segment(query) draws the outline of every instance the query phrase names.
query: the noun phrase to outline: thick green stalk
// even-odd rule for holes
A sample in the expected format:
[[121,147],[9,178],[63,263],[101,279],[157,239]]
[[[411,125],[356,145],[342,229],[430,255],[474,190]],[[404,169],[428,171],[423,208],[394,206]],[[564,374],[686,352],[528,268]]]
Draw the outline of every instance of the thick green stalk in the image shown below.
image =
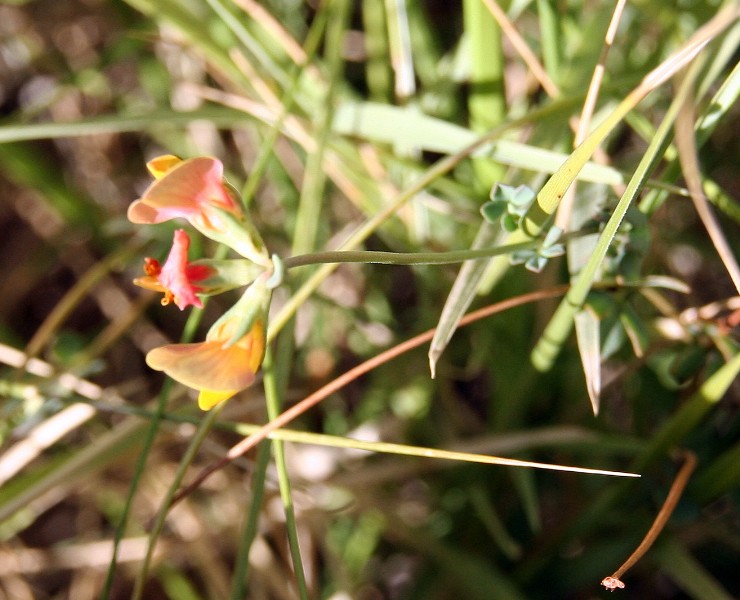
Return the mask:
[[[468,108],[470,116],[470,128],[476,132],[482,132],[498,125],[505,119],[506,111],[504,87],[504,61],[500,27],[480,0],[463,0],[463,11],[465,34],[468,40],[470,61],[470,91],[468,99]],[[487,191],[504,175],[504,169],[486,157],[475,157],[473,161],[479,189]]]
[[335,0],[327,4],[327,28],[325,47],[327,48],[328,84],[325,96],[317,106],[316,116],[314,120],[315,150],[308,155],[304,174],[304,178],[297,215],[293,243],[293,252],[310,252],[315,247],[323,200],[325,195],[326,176],[323,166],[331,129],[331,124],[338,82],[341,78],[343,63],[341,51],[343,38],[347,28],[348,11],[349,3],[345,0]]

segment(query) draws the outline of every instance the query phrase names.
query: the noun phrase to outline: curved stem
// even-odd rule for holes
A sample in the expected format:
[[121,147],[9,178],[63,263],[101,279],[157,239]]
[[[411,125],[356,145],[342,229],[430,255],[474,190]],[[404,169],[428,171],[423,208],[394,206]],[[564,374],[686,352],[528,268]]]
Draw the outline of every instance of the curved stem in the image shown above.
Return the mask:
[[688,450],[683,452],[684,462],[675,479],[662,506],[649,530],[640,544],[628,558],[613,574],[602,581],[602,585],[610,590],[626,587],[619,578],[641,558],[653,544],[667,522],[676,507],[690,476],[696,467],[697,459],[694,453]]

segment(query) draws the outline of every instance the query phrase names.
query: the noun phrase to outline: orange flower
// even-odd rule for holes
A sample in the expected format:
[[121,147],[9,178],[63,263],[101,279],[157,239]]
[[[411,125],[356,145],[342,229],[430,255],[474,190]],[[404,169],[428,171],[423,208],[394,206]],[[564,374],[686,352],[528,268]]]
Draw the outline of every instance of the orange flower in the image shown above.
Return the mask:
[[162,300],[162,306],[174,302],[182,310],[191,305],[202,308],[204,303],[195,295],[203,289],[195,284],[210,276],[212,270],[203,265],[194,265],[188,262],[189,237],[184,230],[175,230],[172,248],[163,267],[157,260],[148,256],[145,260],[144,269],[146,277],[134,279],[134,283],[147,289],[164,293]]
[[240,300],[211,327],[204,342],[197,343],[168,345],[151,350],[146,357],[146,362],[151,368],[161,371],[183,384],[199,391],[199,408],[207,411],[217,404],[230,398],[253,383],[264,357],[266,340],[265,329],[271,292],[261,279],[250,286]]

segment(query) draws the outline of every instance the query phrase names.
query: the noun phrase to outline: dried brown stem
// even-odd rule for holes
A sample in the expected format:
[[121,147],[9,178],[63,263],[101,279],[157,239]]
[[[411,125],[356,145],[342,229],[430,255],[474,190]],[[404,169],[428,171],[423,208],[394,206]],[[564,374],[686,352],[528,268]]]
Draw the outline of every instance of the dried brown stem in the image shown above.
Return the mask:
[[625,584],[619,579],[626,571],[637,563],[652,545],[666,524],[674,510],[681,496],[690,476],[696,467],[697,461],[695,454],[685,449],[682,453],[684,457],[684,463],[677,474],[665,500],[652,525],[642,541],[632,554],[628,558],[612,575],[603,579],[601,584],[611,591],[618,588],[624,588]]

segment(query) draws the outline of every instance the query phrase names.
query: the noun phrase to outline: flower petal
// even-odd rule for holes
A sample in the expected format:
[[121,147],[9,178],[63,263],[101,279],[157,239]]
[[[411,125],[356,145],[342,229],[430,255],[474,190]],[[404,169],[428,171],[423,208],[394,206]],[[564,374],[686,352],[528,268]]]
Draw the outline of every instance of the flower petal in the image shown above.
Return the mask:
[[147,168],[152,175],[157,179],[161,178],[175,166],[184,161],[178,157],[173,155],[162,155],[155,158],[146,163]]
[[197,157],[179,163],[169,169],[147,189],[142,197],[130,205],[127,216],[131,222],[143,224],[153,224],[180,217],[210,225],[211,218],[206,214],[209,204],[234,212],[239,212],[239,208],[227,191],[223,183],[223,164],[213,157]]
[[234,396],[239,390],[229,391],[222,391],[224,392],[209,390],[201,390],[199,394],[198,403],[200,409],[205,411],[209,410],[218,404],[227,400]]
[[172,293],[176,305],[182,310],[191,305],[202,308],[204,303],[195,295],[196,289],[189,278],[187,270],[188,262],[188,251],[190,243],[190,238],[184,230],[180,229],[174,232],[173,245],[159,276],[159,280],[163,287]]
[[250,350],[237,344],[223,350],[222,342],[209,342],[167,345],[153,349],[146,355],[146,362],[153,369],[163,371],[172,378],[189,387],[199,390],[208,390],[218,392],[244,389],[253,383],[256,371],[251,368],[254,363]]

